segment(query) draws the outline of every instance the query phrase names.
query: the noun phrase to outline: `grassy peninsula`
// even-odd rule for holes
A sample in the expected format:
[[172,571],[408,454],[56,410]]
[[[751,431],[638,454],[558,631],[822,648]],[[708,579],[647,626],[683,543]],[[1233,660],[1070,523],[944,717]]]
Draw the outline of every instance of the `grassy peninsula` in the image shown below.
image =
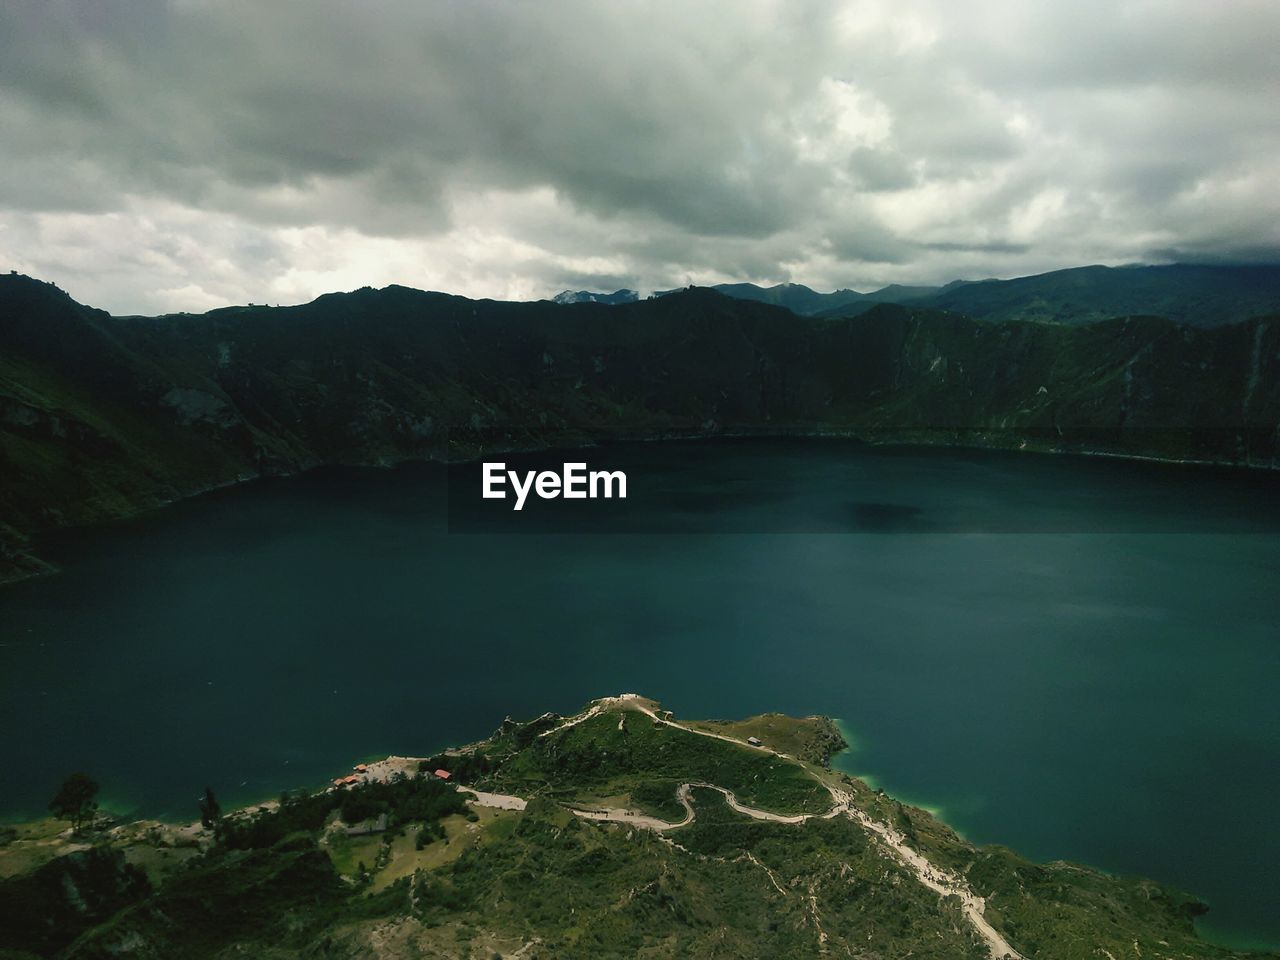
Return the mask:
[[830,720],[770,714],[741,721],[682,721],[644,697],[630,694],[596,700],[571,719],[549,713],[528,722],[504,721],[488,740],[427,758],[389,757],[338,779],[350,780],[194,824],[100,822],[76,835],[54,820],[6,827],[0,840],[0,958],[340,958],[355,957],[546,958],[651,957],[1220,958],[1251,956],[1199,940],[1192,921],[1204,906],[1151,880],[1112,877],[1072,863],[1032,864],[1003,847],[975,847],[929,814],[831,769],[830,757],[845,746]]

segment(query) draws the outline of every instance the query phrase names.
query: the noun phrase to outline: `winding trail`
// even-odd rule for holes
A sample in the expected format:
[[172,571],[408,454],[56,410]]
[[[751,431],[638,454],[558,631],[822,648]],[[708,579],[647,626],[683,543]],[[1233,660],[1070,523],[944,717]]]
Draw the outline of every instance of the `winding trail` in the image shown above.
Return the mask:
[[641,700],[638,694],[630,693],[625,693],[615,697],[604,697],[594,701],[588,710],[552,728],[537,734],[540,739],[560,732],[591,719],[614,705],[625,705],[653,715],[652,711],[632,702]]
[[[633,810],[610,808],[567,808],[576,816],[592,821],[618,823],[665,833],[688,826],[697,818],[690,795],[693,788],[714,790],[722,794],[732,810],[753,819],[786,824],[801,824],[812,819],[832,819],[842,815],[854,820],[914,874],[918,882],[941,897],[956,897],[963,914],[986,945],[991,960],[1025,960],[985,918],[985,899],[973,893],[963,879],[933,863],[906,842],[906,838],[892,827],[875,820],[855,805],[853,796],[816,774],[806,765],[801,765],[831,793],[833,804],[828,812],[784,815],[743,805],[729,789],[703,781],[682,783],[677,790],[677,798],[685,810],[685,817],[677,822],[668,822]],[[586,721],[614,707],[641,712],[656,722],[691,734],[716,739],[799,763],[795,758],[762,745],[758,746],[737,738],[693,728],[660,716],[637,694],[629,693],[594,701],[587,711],[539,735],[545,737]],[[523,810],[526,801],[518,797],[467,790],[477,796],[477,805]],[[817,922],[816,899],[810,891],[821,946],[828,937]]]
[[943,897],[954,896],[959,899],[962,911],[986,944],[993,960],[1008,958],[1023,960],[1021,956],[985,918],[985,900],[972,892],[964,881],[952,873],[937,866],[907,844],[904,837],[891,827],[874,820],[861,810],[851,806],[846,812],[870,833],[878,838],[909,868],[915,873],[918,882]]
[[712,790],[723,795],[731,809],[754,819],[786,824],[799,824],[811,819],[831,819],[847,811],[843,804],[837,804],[828,812],[817,814],[782,815],[754,808],[741,803],[732,792],[725,788],[706,782],[692,781],[680,784],[677,789],[676,797],[686,811],[685,818],[676,822],[669,822],[636,811],[620,808],[584,808],[566,807],[576,815],[593,821],[623,823],[663,832],[682,828],[692,823],[697,815],[691,801],[691,789],[698,788]]
[[684,801],[687,816],[681,821],[672,823],[635,811],[624,809],[596,808],[567,808],[571,813],[581,818],[597,822],[610,822],[643,828],[662,833],[683,827],[693,822],[695,815],[691,805]]

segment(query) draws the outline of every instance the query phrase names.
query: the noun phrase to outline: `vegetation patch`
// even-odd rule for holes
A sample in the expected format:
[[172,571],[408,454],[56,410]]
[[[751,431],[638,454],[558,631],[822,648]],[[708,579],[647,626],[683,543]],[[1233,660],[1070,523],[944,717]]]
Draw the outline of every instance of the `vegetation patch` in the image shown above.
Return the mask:
[[[679,820],[684,809],[674,802],[674,787],[682,782],[705,781],[727,788],[747,805],[782,814],[817,813],[831,808],[831,798],[826,788],[801,765],[763,751],[686,731],[655,721],[640,712],[626,711],[626,722],[619,725],[619,712],[609,711],[536,739],[501,765],[487,781],[515,793],[538,793],[571,803],[585,796],[622,792],[638,795],[647,810]],[[670,798],[662,797],[669,786]]]
[[[520,956],[526,960],[685,957],[692,958],[931,957],[940,960],[986,960],[990,953],[957,894],[940,897],[884,838],[851,816],[814,817],[797,824],[757,819],[737,812],[719,789],[691,786],[692,822],[660,834],[637,823],[588,821],[565,804],[625,805],[675,823],[686,818],[675,791],[684,783],[708,783],[733,791],[740,803],[780,812],[826,812],[833,801],[820,776],[938,869],[960,878],[984,901],[984,918],[1026,958],[1169,957],[1226,960],[1246,955],[1199,941],[1192,920],[1202,908],[1192,899],[1150,881],[1113,877],[1069,863],[1034,864],[1001,847],[973,847],[935,818],[848,777],[660,722],[620,704],[576,723],[548,715],[528,725],[509,723],[476,748],[431,759],[455,774],[474,773],[478,784],[530,798],[524,810],[471,807],[453,784],[432,776],[402,777],[313,794],[285,794],[278,803],[223,816],[210,792],[199,806],[208,829],[141,823],[106,829],[91,822],[77,835],[53,822],[7,828],[0,836],[0,863],[13,873],[0,881],[0,956],[59,960],[180,957],[208,960],[237,956],[312,958]],[[823,730],[817,721],[766,717],[698,726],[711,734],[772,736],[798,752]],[[73,803],[61,812],[83,818],[86,808]]]
[[830,718],[815,716],[797,719],[778,713],[768,713],[738,721],[723,720],[691,721],[687,725],[694,729],[731,737],[744,741],[755,738],[768,749],[794,757],[802,761],[829,767],[830,758],[848,746]]

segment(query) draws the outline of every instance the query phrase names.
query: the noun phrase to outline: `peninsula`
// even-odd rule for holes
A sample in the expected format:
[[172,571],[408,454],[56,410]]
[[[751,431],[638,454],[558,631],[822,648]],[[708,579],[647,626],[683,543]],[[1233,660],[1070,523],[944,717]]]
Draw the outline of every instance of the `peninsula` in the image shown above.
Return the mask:
[[845,746],[831,720],[766,714],[741,721],[684,721],[642,695],[627,694],[595,700],[573,718],[546,714],[528,722],[504,721],[489,739],[428,758],[392,757],[357,767],[325,787],[221,816],[210,799],[203,824],[99,822],[76,833],[50,822],[6,828],[0,860],[0,954],[8,958],[229,957],[761,957],[1122,958],[1223,958],[1253,956],[1199,940],[1192,922],[1204,905],[1153,881],[1114,877],[1071,863],[1032,864],[1006,848],[971,845],[934,817],[832,768],[830,759]]

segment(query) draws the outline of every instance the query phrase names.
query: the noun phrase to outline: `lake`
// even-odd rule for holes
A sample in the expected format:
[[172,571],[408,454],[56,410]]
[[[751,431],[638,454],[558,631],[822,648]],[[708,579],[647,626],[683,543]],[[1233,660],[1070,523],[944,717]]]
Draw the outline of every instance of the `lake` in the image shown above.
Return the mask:
[[478,467],[417,464],[390,470],[334,469],[220,491],[129,521],[62,535],[46,545],[62,574],[0,588],[0,742],[8,775],[0,815],[39,814],[63,776],[81,768],[101,781],[108,807],[133,814],[196,817],[196,797],[209,783],[227,806],[322,782],[363,758],[390,753],[419,755],[486,736],[505,718],[575,710],[593,696],[636,690],[688,717],[736,717],[768,710],[839,717],[855,747],[839,763],[903,799],[931,807],[973,841],[1003,843],[1034,859],[1069,859],[1166,881],[1210,902],[1205,932],[1226,943],[1280,945],[1280,820],[1274,814],[1280,779],[1280,476],[1217,469],[1043,455],[868,447],[847,441],[742,441],[652,443],[502,459],[526,469],[575,459],[628,474],[627,501],[530,502],[519,515],[502,502],[478,500]]

